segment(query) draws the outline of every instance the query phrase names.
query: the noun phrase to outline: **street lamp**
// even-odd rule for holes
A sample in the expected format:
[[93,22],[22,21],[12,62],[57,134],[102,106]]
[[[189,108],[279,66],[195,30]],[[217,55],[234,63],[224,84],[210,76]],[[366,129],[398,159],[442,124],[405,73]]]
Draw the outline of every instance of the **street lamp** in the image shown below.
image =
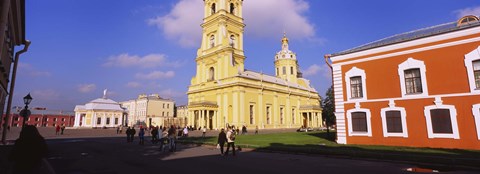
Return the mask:
[[25,128],[26,121],[28,117],[29,117],[31,113],[29,109],[28,111],[28,106],[32,100],[33,99],[30,94],[30,92],[28,95],[23,98],[25,106],[20,113],[20,114],[23,118],[22,130],[24,126]]

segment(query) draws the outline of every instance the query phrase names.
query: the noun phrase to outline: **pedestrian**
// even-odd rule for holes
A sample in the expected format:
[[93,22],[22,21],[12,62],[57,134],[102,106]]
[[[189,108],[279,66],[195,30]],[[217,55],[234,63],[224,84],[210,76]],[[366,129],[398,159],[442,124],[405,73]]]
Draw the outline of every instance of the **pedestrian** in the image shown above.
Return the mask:
[[55,134],[58,135],[59,135],[60,130],[60,126],[58,124],[55,128]]
[[242,135],[245,135],[247,132],[247,128],[244,124],[242,127]]
[[140,128],[138,135],[139,137],[139,143],[140,145],[144,145],[144,141],[145,129],[144,128]]
[[162,128],[164,129],[160,129],[161,131],[161,133],[159,133],[160,135],[159,134],[160,138],[160,151],[164,152],[167,145],[168,143],[169,145],[168,138],[168,133],[165,127]]
[[226,132],[227,142],[227,148],[225,154],[225,156],[228,156],[229,150],[231,146],[232,148],[232,153],[234,157],[235,155],[235,143],[234,145],[235,135],[234,128],[230,128],[229,126],[227,133]]
[[132,125],[130,137],[130,142],[133,142],[134,141],[134,137],[136,133],[136,131],[134,127]]
[[184,137],[188,137],[188,131],[189,133],[188,128],[186,125],[185,128],[183,130],[183,135]]
[[65,127],[66,126],[62,125],[61,130],[61,135],[65,134],[64,133]]
[[[41,173],[42,165],[45,161],[48,153],[48,148],[44,138],[40,134],[35,126],[30,125],[26,125],[22,130],[19,137],[15,142],[14,146],[9,155],[9,160],[13,162],[13,174],[36,173]],[[43,166],[43,170],[48,169],[52,169],[47,166]]]
[[158,140],[157,138],[158,130],[156,127],[153,127],[151,131],[151,136],[152,134],[151,138],[152,144],[156,144]]
[[168,135],[170,146],[170,152],[172,152],[176,151],[176,143],[175,145],[176,141],[175,143],[176,139],[176,130],[174,126],[172,125],[168,131]]
[[206,133],[206,126],[204,126],[202,130],[202,137],[205,137]]
[[130,139],[131,129],[129,126],[126,130],[127,140],[127,142],[131,142]]
[[222,128],[219,134],[217,142],[217,144],[218,142],[217,147],[220,148],[221,156],[224,156],[224,145],[226,141],[227,143],[227,137],[224,129]]
[[258,134],[258,124],[255,129],[255,134]]
[[118,126],[116,130],[116,133],[119,134],[120,130],[120,126]]
[[123,126],[121,124],[119,127],[119,133],[122,134],[122,132]]

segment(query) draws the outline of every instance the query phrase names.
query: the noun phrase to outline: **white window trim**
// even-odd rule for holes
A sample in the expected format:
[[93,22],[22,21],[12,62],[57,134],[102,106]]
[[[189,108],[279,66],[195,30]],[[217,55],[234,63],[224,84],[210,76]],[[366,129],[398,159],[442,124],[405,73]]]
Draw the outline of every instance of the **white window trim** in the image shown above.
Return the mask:
[[473,61],[480,60],[480,45],[478,48],[465,55],[464,63],[467,70],[468,79],[469,83],[470,91],[472,93],[480,94],[480,89],[477,89],[476,86],[474,77],[473,66]]
[[[451,105],[444,105],[443,102],[440,97],[436,97],[435,100],[435,105],[426,106],[424,110],[427,126],[428,138],[447,138],[460,139],[458,128],[457,117],[457,112],[455,106]],[[433,133],[432,123],[430,111],[430,110],[434,109],[449,109],[450,113],[450,117],[452,126],[452,134]]]
[[475,121],[475,122],[477,133],[478,140],[480,140],[480,104],[475,104],[477,105],[473,105],[472,110]]
[[[408,133],[406,119],[406,112],[405,108],[401,107],[396,107],[394,101],[392,100],[390,100],[389,107],[387,108],[382,108],[381,111],[382,125],[383,129],[383,133],[384,137],[401,137],[408,138]],[[386,112],[389,111],[400,111],[401,116],[402,128],[403,133],[388,133],[387,123],[386,118]]]
[[[402,63],[398,65],[398,72],[400,79],[402,97],[409,97],[424,96],[428,96],[428,90],[426,76],[426,67],[423,61],[417,60],[412,58],[408,58],[407,60]],[[408,94],[406,93],[405,82],[405,73],[404,71],[409,69],[413,69],[414,68],[419,68],[421,77],[422,87],[422,93],[414,94]]]
[[[371,113],[369,109],[360,108],[360,104],[357,102],[354,109],[351,109],[347,111],[348,130],[348,135],[351,136],[365,136],[372,137],[371,122]],[[365,112],[366,114],[367,128],[367,132],[354,132],[352,128],[352,118],[351,114],[354,112]]]
[[[367,100],[366,83],[366,75],[365,71],[356,67],[351,67],[353,68],[346,72],[345,77],[346,87],[347,93],[347,101],[365,101]],[[351,77],[357,77],[355,76],[360,76],[362,81],[362,97],[360,98],[351,98],[351,87],[350,85]]]

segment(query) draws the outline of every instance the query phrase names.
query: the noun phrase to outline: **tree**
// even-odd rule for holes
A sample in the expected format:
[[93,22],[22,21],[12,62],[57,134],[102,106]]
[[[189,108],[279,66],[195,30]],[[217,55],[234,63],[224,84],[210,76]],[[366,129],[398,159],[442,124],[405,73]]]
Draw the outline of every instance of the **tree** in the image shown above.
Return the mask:
[[326,96],[322,103],[322,109],[323,107],[322,114],[323,121],[325,121],[327,128],[327,136],[330,137],[330,133],[329,130],[331,125],[335,125],[336,124],[335,121],[336,121],[334,113],[334,99],[332,87],[331,87],[327,90],[326,95]]

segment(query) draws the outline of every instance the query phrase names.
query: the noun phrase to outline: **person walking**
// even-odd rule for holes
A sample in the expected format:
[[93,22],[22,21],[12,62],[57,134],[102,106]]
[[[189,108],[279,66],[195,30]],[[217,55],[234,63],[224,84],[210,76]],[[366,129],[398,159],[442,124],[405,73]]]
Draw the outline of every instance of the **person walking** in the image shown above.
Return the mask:
[[224,146],[226,141],[227,143],[227,137],[224,129],[222,128],[218,136],[217,144],[218,142],[217,146],[220,148],[221,156],[224,156]]
[[183,130],[183,135],[184,137],[188,137],[188,131],[189,133],[188,128],[186,125],[185,128]]
[[202,137],[205,137],[206,133],[206,126],[204,126],[202,130]]
[[121,124],[119,127],[119,134],[123,134],[122,133],[123,126]]
[[[42,164],[47,156],[48,152],[48,148],[44,138],[40,134],[35,126],[30,125],[26,125],[22,130],[19,137],[15,142],[14,146],[9,155],[9,160],[13,162],[13,174],[26,174],[41,173]],[[43,166],[44,168],[47,167],[48,171],[52,169],[47,166]]]
[[235,146],[234,142],[235,138],[235,132],[231,130],[234,130],[234,128],[229,127],[227,133],[226,132],[227,142],[227,148],[225,154],[225,156],[228,156],[229,150],[231,146],[232,148],[232,153],[234,157],[235,155]]
[[55,129],[55,134],[58,135],[59,135],[60,130],[60,126],[58,124]]
[[129,126],[126,131],[127,139],[127,143],[131,142],[130,139],[131,135],[130,137],[131,132],[131,128]]
[[140,145],[144,145],[144,141],[145,129],[144,128],[140,128],[138,135],[139,137],[139,143]]
[[63,124],[61,127],[61,135],[65,134],[64,133],[65,127]]
[[172,125],[168,131],[168,135],[170,146],[170,152],[172,152],[176,151],[176,143],[175,145],[176,141],[175,143],[176,139],[176,130],[174,126]]
[[242,127],[242,135],[245,135],[247,132],[247,128],[244,124]]
[[132,125],[130,137],[130,142],[133,142],[134,141],[134,137],[136,133],[136,131],[134,127]]
[[118,126],[116,130],[116,133],[119,134],[120,130],[120,126]]
[[258,124],[255,129],[255,134],[258,134]]
[[153,127],[151,131],[151,136],[152,134],[151,138],[152,144],[156,144],[158,141],[157,137],[158,131],[159,130],[155,127]]

